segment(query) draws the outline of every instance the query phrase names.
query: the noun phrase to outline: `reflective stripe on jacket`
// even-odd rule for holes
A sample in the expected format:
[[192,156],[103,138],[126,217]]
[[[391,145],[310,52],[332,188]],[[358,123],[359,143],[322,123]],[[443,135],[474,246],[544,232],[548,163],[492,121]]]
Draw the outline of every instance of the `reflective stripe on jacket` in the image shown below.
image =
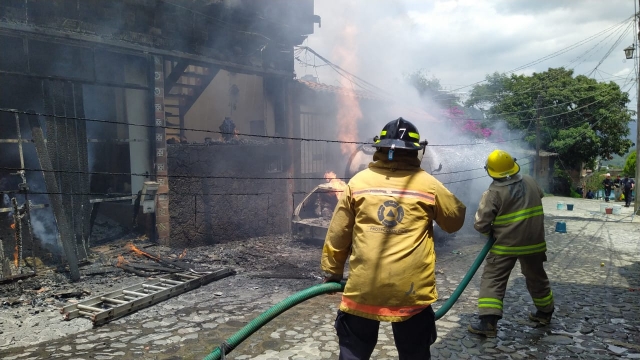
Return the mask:
[[349,257],[349,273],[340,308],[344,312],[379,321],[403,321],[418,313],[437,300],[435,281],[435,257],[433,239],[433,220],[445,231],[450,233],[459,230],[463,225],[466,207],[434,177],[422,170],[418,159],[398,157],[393,161],[389,161],[377,152],[369,168],[358,173],[350,181],[336,207],[326,236],[321,263],[324,272],[337,275],[343,273],[345,263]]
[[527,175],[516,175],[511,179],[502,181],[494,180],[488,190],[484,192],[478,209],[476,213],[474,226],[476,230],[486,235],[492,232],[496,241],[490,252],[498,255],[511,256],[522,256],[546,251],[546,246],[544,228],[544,215],[541,198],[545,196],[533,178]]

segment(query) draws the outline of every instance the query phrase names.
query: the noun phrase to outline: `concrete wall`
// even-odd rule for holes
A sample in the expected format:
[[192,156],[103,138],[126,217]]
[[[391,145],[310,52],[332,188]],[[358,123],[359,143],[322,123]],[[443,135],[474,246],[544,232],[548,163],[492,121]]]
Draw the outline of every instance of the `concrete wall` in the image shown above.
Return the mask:
[[[185,127],[190,128],[218,131],[225,117],[230,117],[235,124],[237,132],[251,134],[250,121],[263,120],[266,133],[257,135],[275,135],[275,125],[273,105],[270,97],[265,95],[263,78],[259,76],[235,73],[221,70],[212,81],[185,116]],[[203,143],[206,136],[216,140],[220,138],[220,134],[203,132],[185,131],[188,143]]]
[[[284,143],[245,144],[235,143],[217,143],[210,145],[168,145],[169,168],[171,246],[195,246],[228,242],[258,236],[287,233],[290,229],[291,214],[284,210],[292,199],[287,193],[287,181],[282,179],[258,180],[246,180],[237,178],[256,177],[287,177],[284,172],[267,172],[269,165],[276,161],[284,161],[286,148]],[[233,177],[224,179],[198,178],[204,176]],[[189,177],[187,178],[175,177],[176,175]]]

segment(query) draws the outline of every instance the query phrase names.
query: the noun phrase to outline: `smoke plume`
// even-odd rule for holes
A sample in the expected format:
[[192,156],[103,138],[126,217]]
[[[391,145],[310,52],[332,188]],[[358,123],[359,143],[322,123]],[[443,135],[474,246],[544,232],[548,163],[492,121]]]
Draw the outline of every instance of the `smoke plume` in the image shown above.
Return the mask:
[[[483,168],[488,154],[495,149],[501,149],[511,152],[516,156],[529,146],[518,140],[522,134],[508,130],[505,123],[491,120],[490,130],[480,127],[481,119],[470,120],[463,114],[452,114],[458,107],[443,105],[443,98],[453,96],[464,99],[465,93],[450,94],[446,92],[429,97],[420,95],[416,89],[406,81],[405,75],[425,68],[437,78],[436,65],[442,65],[442,59],[436,59],[438,54],[430,53],[428,42],[420,44],[414,32],[425,25],[417,23],[409,8],[417,6],[416,2],[406,0],[365,5],[357,1],[316,2],[316,12],[323,17],[323,28],[317,29],[315,34],[309,37],[307,45],[324,54],[328,54],[336,65],[379,87],[364,84],[353,77],[336,74],[328,67],[310,69],[303,64],[298,66],[297,73],[301,76],[310,72],[319,77],[320,82],[342,87],[347,95],[336,95],[339,140],[371,142],[374,135],[378,134],[386,122],[402,116],[417,126],[422,138],[430,141],[423,159],[423,168],[434,175],[467,205],[469,217],[464,229],[471,230],[472,218],[482,194],[492,182]],[[372,116],[362,115],[361,105],[347,94],[354,89],[360,91],[363,87],[381,97],[392,100],[380,106],[385,110]],[[344,168],[339,158],[336,163],[328,165],[330,170]],[[519,163],[525,164],[533,160],[520,158]],[[368,11],[360,12],[355,9],[365,6]],[[353,150],[346,152],[343,144],[342,154],[352,154]],[[414,54],[423,54],[422,58],[415,58]],[[456,57],[452,53],[440,55]],[[450,75],[451,68],[447,68],[446,75]],[[348,130],[346,136],[341,130]],[[366,133],[356,130],[365,129]]]

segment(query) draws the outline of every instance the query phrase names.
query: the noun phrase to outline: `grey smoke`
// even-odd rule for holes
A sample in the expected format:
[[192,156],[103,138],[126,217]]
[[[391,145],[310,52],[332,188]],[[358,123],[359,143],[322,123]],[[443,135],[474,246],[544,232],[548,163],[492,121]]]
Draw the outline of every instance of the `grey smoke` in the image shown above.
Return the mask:
[[55,225],[55,221],[50,211],[46,211],[49,209],[36,209],[31,211],[31,223],[34,236],[40,240],[44,243],[51,245],[58,246],[58,240],[57,229]]
[[[44,244],[50,245],[54,248],[59,248],[60,244],[58,240],[58,232],[56,223],[52,208],[50,206],[42,209],[31,209],[30,213],[31,217],[31,224],[35,241],[39,240]],[[47,191],[42,173],[36,172],[27,174],[27,179],[31,191],[37,193],[46,193]],[[31,194],[29,198],[31,204],[50,204],[49,196],[45,194]],[[24,198],[22,198],[20,203],[24,203]]]
[[[440,79],[443,84],[468,84],[482,79],[486,73],[514,68],[531,60],[532,53],[521,54],[502,63],[507,69],[500,68],[496,60],[498,56],[517,52],[523,45],[520,39],[490,38],[478,42],[469,31],[468,24],[457,19],[438,19],[438,25],[421,23],[420,13],[448,12],[441,7],[454,6],[464,17],[472,15],[468,9],[461,5],[403,0],[391,2],[374,2],[358,0],[338,1],[316,1],[316,13],[322,17],[323,28],[317,28],[305,44],[352,73],[382,88],[385,94],[393,97],[394,103],[377,114],[385,113],[385,119],[364,116],[357,128],[368,133],[357,133],[358,141],[370,141],[388,121],[401,116],[418,126],[422,139],[427,139],[430,144],[423,159],[423,168],[435,169],[442,163],[442,170],[433,174],[467,205],[469,215],[464,229],[472,230],[472,219],[482,194],[492,181],[483,168],[488,154],[497,148],[513,152],[518,149],[530,149],[528,144],[518,141],[491,143],[498,139],[493,136],[486,140],[458,133],[435,100],[419,96],[416,90],[405,82],[403,74],[409,74],[421,69]],[[296,71],[299,77],[309,74],[319,77],[320,82],[340,86],[340,81],[329,66],[313,68],[298,64]],[[508,131],[505,122],[492,120],[491,129],[500,131],[504,140],[523,137],[518,132]],[[344,49],[351,39],[357,40],[349,49],[353,58],[344,59],[344,53],[336,50]],[[328,170],[340,171],[342,164],[328,164]],[[532,159],[520,159],[519,164],[527,163]],[[541,57],[548,52],[536,49]],[[487,23],[484,30],[494,25]],[[355,36],[349,37],[350,32],[355,32]],[[366,12],[358,11],[367,8]]]

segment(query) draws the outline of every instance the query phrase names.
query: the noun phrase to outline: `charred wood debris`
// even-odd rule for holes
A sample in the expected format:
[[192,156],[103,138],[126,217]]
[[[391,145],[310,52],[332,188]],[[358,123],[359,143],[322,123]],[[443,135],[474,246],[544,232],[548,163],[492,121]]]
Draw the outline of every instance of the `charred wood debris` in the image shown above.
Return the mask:
[[0,281],[0,310],[20,306],[29,306],[35,315],[47,308],[65,306],[102,293],[115,290],[125,285],[140,282],[147,278],[153,278],[186,270],[209,271],[225,267],[233,269],[236,273],[258,278],[305,279],[321,279],[318,265],[320,250],[316,244],[306,244],[287,235],[269,236],[199,247],[178,249],[157,245],[144,238],[125,238],[92,248],[88,259],[79,263],[81,281],[71,282],[67,266],[47,266],[37,258],[25,258],[21,265],[29,267],[30,261],[34,271],[5,278]]

